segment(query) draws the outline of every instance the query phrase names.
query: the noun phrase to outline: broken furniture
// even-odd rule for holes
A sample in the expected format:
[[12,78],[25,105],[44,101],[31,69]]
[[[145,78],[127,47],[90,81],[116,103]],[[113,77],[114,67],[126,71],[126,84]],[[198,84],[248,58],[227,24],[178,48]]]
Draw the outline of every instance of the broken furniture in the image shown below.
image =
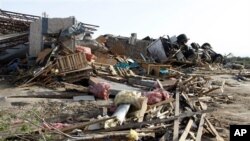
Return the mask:
[[172,68],[172,66],[170,65],[158,64],[146,63],[142,63],[142,67],[146,70],[147,75],[150,75],[153,70],[153,74],[158,77],[161,75],[160,72],[161,70],[165,70],[166,71]]

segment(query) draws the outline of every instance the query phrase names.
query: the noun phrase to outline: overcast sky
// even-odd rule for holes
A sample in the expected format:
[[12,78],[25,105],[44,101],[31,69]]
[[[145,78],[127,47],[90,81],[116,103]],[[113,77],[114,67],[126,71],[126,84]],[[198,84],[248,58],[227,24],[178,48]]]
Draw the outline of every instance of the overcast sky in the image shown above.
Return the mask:
[[77,20],[86,23],[95,24],[101,26],[96,33],[95,31],[95,37],[102,34],[110,34],[126,36],[130,36],[130,33],[137,33],[138,38],[142,38],[149,35],[154,38],[164,35],[169,35],[171,36],[185,33],[190,39],[189,43],[194,42],[201,44],[208,42],[212,45],[215,51],[223,54],[232,52],[236,56],[250,56],[250,46],[248,42],[250,39],[250,0],[0,0],[0,9],[42,16],[42,12],[46,12],[50,17],[64,17],[75,16]]

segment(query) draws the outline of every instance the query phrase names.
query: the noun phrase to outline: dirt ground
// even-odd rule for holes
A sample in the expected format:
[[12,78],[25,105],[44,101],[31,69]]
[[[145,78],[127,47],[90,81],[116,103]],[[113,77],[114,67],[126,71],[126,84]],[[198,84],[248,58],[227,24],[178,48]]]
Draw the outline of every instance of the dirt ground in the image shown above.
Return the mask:
[[[213,93],[208,95],[215,98],[221,96],[229,96],[231,101],[226,102],[222,99],[223,100],[216,100],[209,102],[208,106],[214,108],[218,110],[208,114],[209,117],[219,133],[225,140],[229,140],[229,129],[230,125],[235,124],[250,124],[250,81],[239,81],[235,80],[233,76],[229,75],[215,75],[211,77],[216,80],[225,80],[227,85],[225,85],[224,89],[224,93]],[[4,80],[0,80],[0,104],[1,110],[5,109],[25,106],[32,105],[40,101],[47,102],[55,101],[60,102],[70,102],[72,101],[63,99],[61,100],[56,99],[30,98],[6,98],[6,96],[17,95],[21,94],[42,93],[46,94],[53,93],[57,93],[52,90],[47,89],[39,87],[18,88],[8,85]],[[76,104],[75,101],[71,103]]]
[[229,103],[221,102],[215,102],[210,105],[218,109],[214,112],[209,115],[214,118],[217,122],[217,127],[221,127],[222,128],[217,128],[218,132],[220,133],[222,137],[226,138],[226,140],[229,140],[229,129],[230,125],[239,124],[250,124],[250,81],[240,81],[235,80],[233,76],[227,75],[219,75],[217,76],[213,76],[214,79],[223,80],[224,80],[230,84],[232,84],[232,86],[228,86],[228,85],[225,86],[223,95],[230,96],[232,96],[232,101],[231,99]]

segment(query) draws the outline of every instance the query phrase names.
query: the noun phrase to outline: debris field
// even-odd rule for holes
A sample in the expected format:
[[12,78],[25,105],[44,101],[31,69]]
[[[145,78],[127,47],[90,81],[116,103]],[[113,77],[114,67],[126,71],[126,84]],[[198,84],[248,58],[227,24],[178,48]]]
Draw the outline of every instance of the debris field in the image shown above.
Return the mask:
[[[177,36],[164,36],[154,39],[148,36],[142,39],[137,39],[137,33],[132,33],[130,37],[116,36],[111,34],[101,35],[95,39],[91,38],[93,34],[100,26],[79,22],[74,17],[62,18],[48,18],[2,10],[0,9],[0,81],[1,85],[5,84],[16,92],[2,90],[0,97],[1,106],[0,113],[0,137],[4,140],[50,140],[85,141],[91,140],[102,141],[178,141],[188,140],[192,141],[211,140],[223,141],[228,140],[228,136],[221,135],[218,130],[220,118],[216,120],[210,115],[217,111],[217,107],[212,105],[219,102],[226,104],[233,103],[234,98],[224,94],[225,87],[234,87],[234,84],[222,79],[214,79],[213,75],[229,75],[239,82],[248,81],[249,74],[243,65],[228,63],[225,57],[214,51],[209,43],[202,44],[194,43],[187,45],[188,39],[184,33]],[[4,104],[11,101],[11,105]]]

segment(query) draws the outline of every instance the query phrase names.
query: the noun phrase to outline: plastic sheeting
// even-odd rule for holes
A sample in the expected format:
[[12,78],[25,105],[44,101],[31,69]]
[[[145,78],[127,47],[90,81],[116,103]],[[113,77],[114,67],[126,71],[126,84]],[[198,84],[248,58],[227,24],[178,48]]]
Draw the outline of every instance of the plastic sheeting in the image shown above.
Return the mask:
[[145,92],[142,94],[148,98],[148,105],[156,104],[157,103],[168,99],[169,97],[170,99],[169,92],[159,89],[155,89],[155,90],[149,92]]
[[77,23],[66,29],[61,32],[60,37],[70,37],[74,35],[78,35],[86,32],[87,30],[83,23],[79,22],[80,23]]
[[96,57],[96,56],[92,54],[91,49],[92,48],[80,46],[76,46],[76,49],[77,51],[85,53],[86,57],[87,60],[90,61],[94,60]]
[[110,85],[110,84],[103,82],[99,83],[98,83],[92,86],[93,85],[89,86],[89,89],[91,93],[92,93],[97,97],[105,100],[109,99],[109,91],[111,86]]

